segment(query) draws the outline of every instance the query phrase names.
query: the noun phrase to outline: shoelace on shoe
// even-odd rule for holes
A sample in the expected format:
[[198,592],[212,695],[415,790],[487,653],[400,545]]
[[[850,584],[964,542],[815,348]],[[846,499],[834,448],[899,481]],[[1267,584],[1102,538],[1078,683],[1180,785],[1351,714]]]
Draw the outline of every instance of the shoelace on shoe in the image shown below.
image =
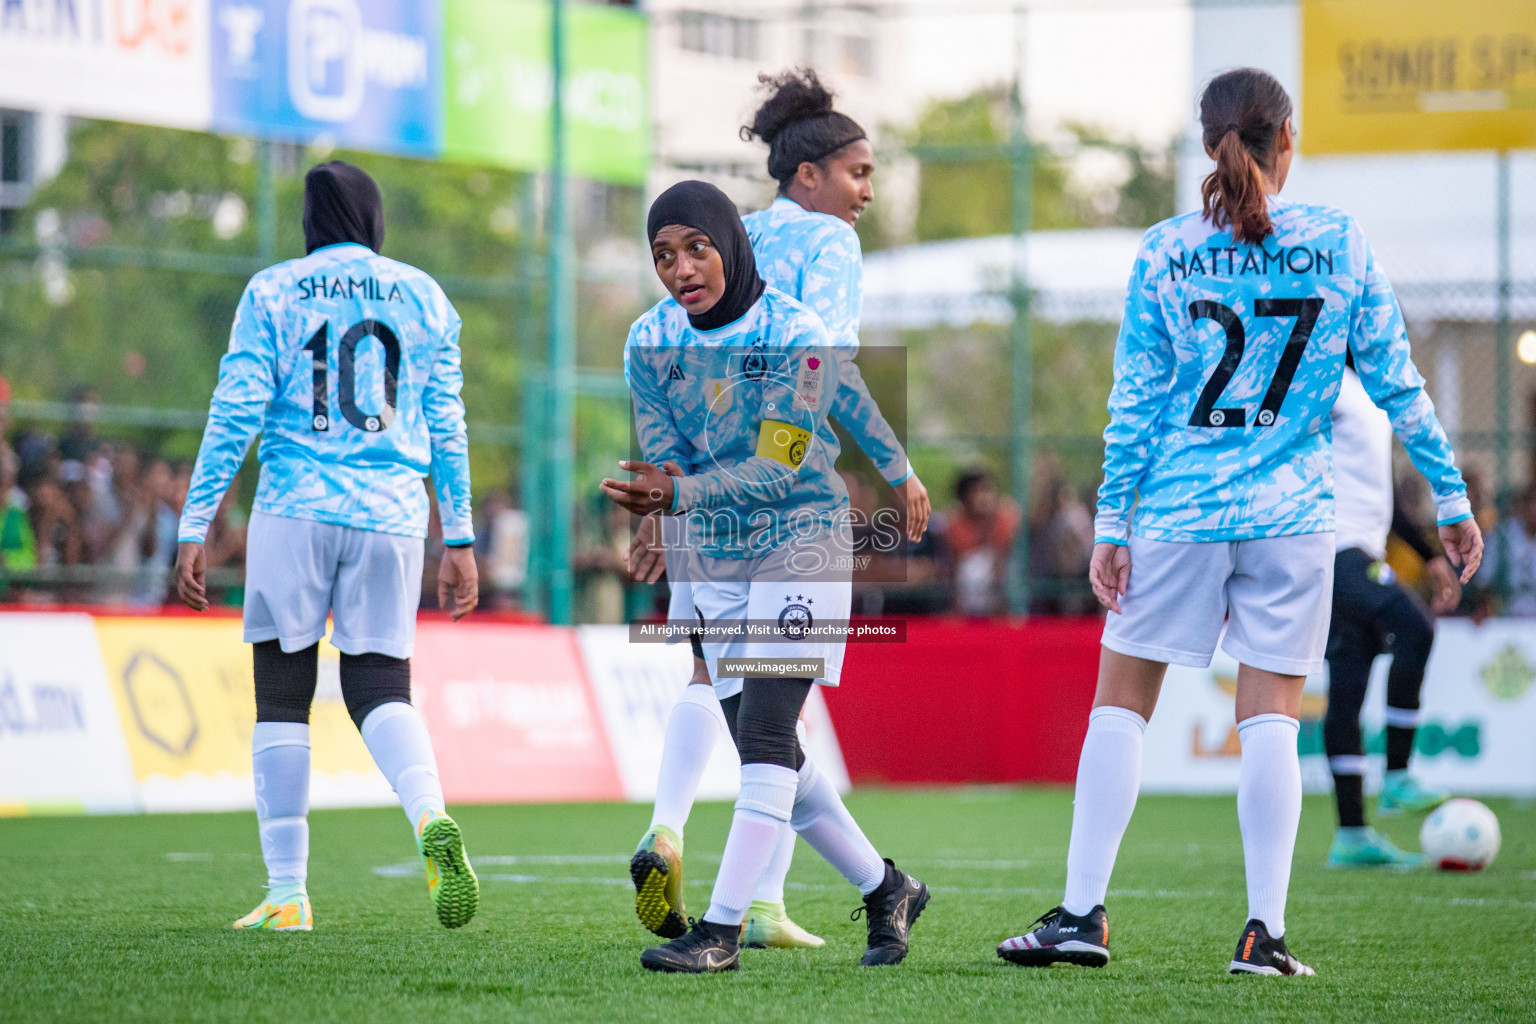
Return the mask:
[[1026,933],[1036,930],[1037,926],[1043,927],[1048,926],[1060,918],[1063,912],[1063,907],[1056,907],[1043,914],[1028,926]]

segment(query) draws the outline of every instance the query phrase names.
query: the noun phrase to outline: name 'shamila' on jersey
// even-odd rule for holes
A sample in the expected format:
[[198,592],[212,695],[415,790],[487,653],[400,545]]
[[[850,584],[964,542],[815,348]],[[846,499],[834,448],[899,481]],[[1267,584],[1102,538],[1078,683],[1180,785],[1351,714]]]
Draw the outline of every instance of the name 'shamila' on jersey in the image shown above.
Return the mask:
[[316,276],[302,279],[297,282],[298,296],[302,299],[322,298],[333,299],[346,299],[359,298],[380,301],[404,301],[404,296],[398,284],[392,282],[386,294],[381,283],[371,276],[360,279],[339,276],[335,277]]

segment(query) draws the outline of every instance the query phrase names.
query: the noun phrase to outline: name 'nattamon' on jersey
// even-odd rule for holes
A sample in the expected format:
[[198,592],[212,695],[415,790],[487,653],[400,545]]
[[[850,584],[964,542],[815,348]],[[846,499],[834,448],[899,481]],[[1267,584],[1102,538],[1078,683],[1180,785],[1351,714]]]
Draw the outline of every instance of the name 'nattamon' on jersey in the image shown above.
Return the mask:
[[236,314],[179,529],[180,541],[202,542],[219,503],[258,431],[261,472],[254,508],[266,513],[406,536],[425,537],[430,507],[422,479],[430,472],[437,494],[445,542],[473,540],[459,345],[460,318],[439,287],[426,273],[354,243],[341,243],[261,271],[248,284]]
[[1470,516],[1465,485],[1411,355],[1404,323],[1392,290],[1357,223],[1341,210],[1268,198],[1273,234],[1260,245],[1245,245],[1194,213],[1155,224],[1144,236],[1134,267],[1116,350],[1104,468],[1095,527],[1096,540],[1124,544],[1129,533],[1159,541],[1214,542],[1304,534],[1334,530],[1333,474],[1330,411],[1339,393],[1346,350],[1352,351],[1361,381],[1373,402],[1385,410],[1414,463],[1431,484],[1441,525]]

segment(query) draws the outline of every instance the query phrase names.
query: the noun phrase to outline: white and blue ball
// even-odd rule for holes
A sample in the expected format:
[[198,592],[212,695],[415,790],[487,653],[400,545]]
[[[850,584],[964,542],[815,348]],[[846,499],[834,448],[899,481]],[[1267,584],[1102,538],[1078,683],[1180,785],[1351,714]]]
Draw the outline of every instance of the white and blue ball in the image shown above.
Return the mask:
[[1429,815],[1422,828],[1420,838],[1421,848],[1428,863],[1443,870],[1481,871],[1492,863],[1500,849],[1501,837],[1498,820],[1492,811],[1482,803],[1471,799],[1457,798],[1446,802]]

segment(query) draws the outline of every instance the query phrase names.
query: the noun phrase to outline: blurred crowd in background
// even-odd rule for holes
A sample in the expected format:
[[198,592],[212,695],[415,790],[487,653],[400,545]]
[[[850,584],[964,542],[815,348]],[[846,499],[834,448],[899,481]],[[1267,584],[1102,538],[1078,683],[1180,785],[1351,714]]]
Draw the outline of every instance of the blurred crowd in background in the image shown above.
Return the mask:
[[[0,376],[0,602],[37,605],[86,604],[149,609],[172,600],[178,521],[191,478],[191,464],[98,433],[88,412],[95,398],[86,388],[71,393],[71,407],[83,411],[54,431],[11,423],[9,384]],[[1066,479],[1056,455],[1046,450],[1035,460],[1031,505],[1026,516],[985,467],[960,471],[949,495],[932,494],[935,511],[922,541],[881,545],[874,534],[875,513],[896,497],[855,473],[843,472],[854,514],[856,548],[871,557],[855,574],[855,615],[1005,616],[1015,558],[1026,559],[1030,614],[1091,615],[1100,613],[1085,580],[1093,545],[1093,488]],[[613,623],[665,613],[666,581],[650,586],[630,581],[625,567],[633,523],[628,513],[594,495],[577,513],[579,543],[573,561],[578,583],[578,622]],[[1483,567],[1464,594],[1459,614],[1536,616],[1536,486],[1518,498],[1513,515],[1500,522],[1488,483],[1474,470],[1467,473],[1469,493],[1489,546]],[[496,489],[476,501],[476,529],[484,608],[507,612],[523,611],[529,556],[528,519],[510,491]],[[222,501],[205,544],[215,604],[241,603],[247,516],[236,485]],[[1399,476],[1400,494],[1434,544],[1432,503],[1423,480],[1410,469]],[[1406,584],[1428,590],[1422,564],[1407,544],[1392,541],[1387,560]],[[441,535],[434,508],[427,544],[423,605],[433,607]]]

